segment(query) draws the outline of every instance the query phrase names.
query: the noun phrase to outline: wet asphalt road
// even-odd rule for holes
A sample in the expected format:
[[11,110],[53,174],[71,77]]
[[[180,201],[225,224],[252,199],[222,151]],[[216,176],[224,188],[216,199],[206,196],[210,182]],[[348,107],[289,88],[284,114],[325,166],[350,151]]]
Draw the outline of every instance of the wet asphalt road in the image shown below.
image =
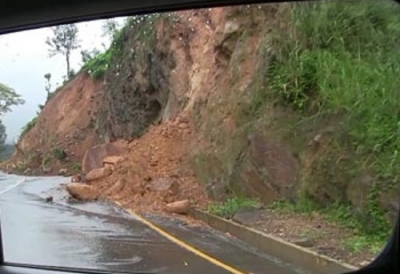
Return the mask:
[[[115,272],[146,273],[203,273],[207,274],[222,273],[230,273],[222,268],[176,245],[143,224],[127,213],[108,203],[68,203],[64,192],[56,187],[61,183],[65,182],[66,178],[26,178],[24,182],[11,189],[22,177],[0,174],[0,200],[1,222],[4,256],[6,262],[28,264],[103,270],[109,270]],[[265,254],[259,254],[241,242],[224,234],[206,227],[189,227],[181,221],[174,219],[157,216],[145,216],[150,220],[173,235],[201,251],[245,273],[295,274],[301,272],[297,269]],[[50,192],[55,201],[49,204],[44,199]]]

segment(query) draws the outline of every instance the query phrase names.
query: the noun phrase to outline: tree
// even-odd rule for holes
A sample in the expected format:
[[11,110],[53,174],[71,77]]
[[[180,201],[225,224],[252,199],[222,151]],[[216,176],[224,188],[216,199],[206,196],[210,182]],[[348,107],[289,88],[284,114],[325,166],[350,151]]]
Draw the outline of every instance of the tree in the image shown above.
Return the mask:
[[49,99],[51,91],[51,75],[50,73],[46,73],[44,76],[44,77],[46,80],[46,84],[45,89],[47,93],[47,100]]
[[79,53],[81,53],[81,59],[83,64],[85,64],[90,60],[94,58],[101,53],[98,49],[95,48],[90,51],[88,50],[83,50]]
[[[0,84],[0,117],[11,110],[11,106],[15,105],[19,105],[24,103],[24,101],[19,94],[18,94],[11,88],[1,83]],[[0,151],[4,149],[5,142],[7,137],[5,127],[0,118]]]
[[20,95],[16,93],[13,89],[1,83],[0,84],[0,116],[10,111],[10,107],[14,105],[18,105],[26,103],[25,102],[21,97]]
[[5,127],[1,120],[0,121],[0,154],[5,148],[5,144],[7,136]]
[[106,20],[105,20],[102,26],[103,34],[101,35],[106,36],[107,36],[111,39],[109,40],[113,40],[117,34],[119,27],[120,27],[118,22],[114,19],[108,19]]
[[78,30],[77,26],[74,24],[68,24],[64,25],[60,25],[52,28],[53,33],[53,37],[47,37],[46,44],[50,46],[49,52],[49,56],[52,57],[58,54],[60,54],[64,56],[66,60],[67,68],[67,77],[71,76],[70,75],[70,57],[72,51],[79,48]]

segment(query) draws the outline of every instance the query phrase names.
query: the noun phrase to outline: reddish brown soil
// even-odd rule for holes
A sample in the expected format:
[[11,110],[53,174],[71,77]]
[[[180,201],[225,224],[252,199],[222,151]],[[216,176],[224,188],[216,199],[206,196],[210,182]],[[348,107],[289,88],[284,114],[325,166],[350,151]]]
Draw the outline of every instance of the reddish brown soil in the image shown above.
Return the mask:
[[137,212],[144,211],[164,211],[167,203],[186,199],[190,200],[192,205],[198,205],[203,206],[207,204],[208,200],[205,192],[201,186],[197,184],[194,174],[187,164],[188,149],[197,142],[188,120],[178,117],[173,121],[167,122],[161,125],[149,128],[148,132],[138,139],[129,144],[129,153],[125,156],[126,160],[117,165],[112,175],[104,179],[90,183],[99,193],[101,197],[121,202],[124,207],[133,209]]
[[[42,166],[42,161],[44,157],[50,157],[52,170],[46,173],[49,175],[58,173],[59,169],[64,168],[72,169],[73,165],[80,162],[87,149],[96,144],[97,140],[96,134],[91,119],[94,115],[101,98],[103,90],[101,81],[94,81],[89,75],[82,73],[73,79],[63,87],[57,91],[43,109],[35,126],[24,136],[20,140],[17,145],[17,149],[11,159],[2,165],[2,169],[11,172],[24,172],[20,169],[30,169],[29,174],[43,174]],[[55,148],[66,151],[67,157],[66,161],[61,161],[57,160],[53,152]]]

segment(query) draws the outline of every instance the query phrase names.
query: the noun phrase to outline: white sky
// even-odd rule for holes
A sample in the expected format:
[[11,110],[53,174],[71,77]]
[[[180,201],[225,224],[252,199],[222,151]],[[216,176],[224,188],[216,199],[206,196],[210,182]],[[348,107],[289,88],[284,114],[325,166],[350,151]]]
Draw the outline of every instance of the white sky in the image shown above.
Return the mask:
[[[66,74],[66,63],[63,56],[59,55],[49,58],[48,55],[48,47],[45,43],[47,37],[52,35],[52,31],[48,28],[34,30],[21,32],[0,36],[0,82],[14,89],[26,101],[24,105],[13,107],[12,112],[8,113],[0,118],[6,127],[8,136],[7,141],[10,142],[17,141],[22,127],[30,120],[34,117],[39,109],[38,104],[44,104],[46,97],[44,74],[51,73],[52,77],[51,83],[53,89],[57,87],[56,83],[62,83],[62,76]],[[72,53],[71,60],[71,67],[77,72],[81,65],[81,58],[80,51],[85,49],[90,50],[94,48],[101,50],[103,49],[102,43],[109,45],[108,37],[102,37],[102,30],[101,28],[103,21],[97,19],[97,21],[78,23],[79,37],[81,41],[81,48]],[[118,22],[122,22],[124,18],[118,18]]]

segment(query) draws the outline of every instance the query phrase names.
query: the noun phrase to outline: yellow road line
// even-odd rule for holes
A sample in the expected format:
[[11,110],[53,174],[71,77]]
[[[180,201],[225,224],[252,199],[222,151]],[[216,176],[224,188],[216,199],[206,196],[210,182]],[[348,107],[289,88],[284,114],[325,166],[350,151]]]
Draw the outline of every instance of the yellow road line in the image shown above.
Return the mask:
[[[138,219],[138,220],[169,240],[183,248],[208,261],[215,265],[216,265],[234,274],[246,274],[246,273],[228,265],[206,254],[192,246],[186,243],[165,231],[152,223],[148,220],[141,216],[130,210],[125,210],[128,212]],[[121,203],[117,202],[115,202],[118,206],[122,207]]]

